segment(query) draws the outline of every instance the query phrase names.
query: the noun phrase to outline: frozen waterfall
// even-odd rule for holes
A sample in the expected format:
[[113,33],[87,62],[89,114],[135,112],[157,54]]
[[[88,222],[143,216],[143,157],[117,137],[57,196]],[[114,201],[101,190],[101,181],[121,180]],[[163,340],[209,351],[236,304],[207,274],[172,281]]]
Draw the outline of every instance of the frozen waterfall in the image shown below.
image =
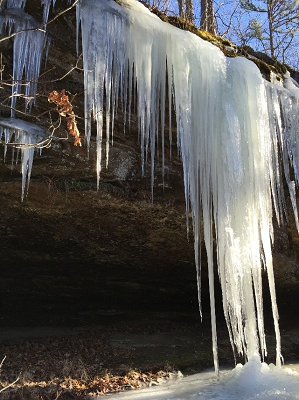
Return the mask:
[[[298,105],[299,91],[286,76],[285,87],[265,82],[255,64],[243,58],[226,58],[219,49],[189,32],[182,31],[161,21],[136,0],[104,1],[82,0],[77,7],[77,23],[81,25],[85,78],[85,102],[86,134],[89,141],[92,118],[97,124],[97,174],[100,179],[102,145],[104,137],[108,157],[110,137],[113,132],[113,119],[120,99],[129,114],[133,96],[136,100],[143,164],[150,153],[153,182],[155,154],[158,144],[164,142],[165,103],[174,103],[177,127],[177,143],[183,162],[187,216],[191,211],[195,241],[195,255],[197,272],[200,276],[200,226],[203,219],[203,233],[208,259],[214,362],[217,372],[218,367],[214,285],[213,238],[216,237],[218,271],[222,289],[224,311],[233,350],[247,359],[260,355],[262,360],[267,353],[263,317],[262,286],[262,270],[267,271],[271,297],[277,347],[277,365],[281,364],[281,350],[271,250],[273,239],[272,204],[279,224],[285,217],[285,203],[282,187],[282,177],[279,154],[281,155],[295,215],[297,220],[294,183],[290,178],[288,163],[292,162],[298,183],[299,159],[299,144],[296,139],[298,122]],[[106,131],[102,132],[105,119]]]
[[[277,365],[281,364],[281,349],[271,250],[273,241],[272,208],[279,224],[287,218],[282,183],[284,179],[287,183],[297,225],[299,227],[295,197],[295,183],[299,184],[299,142],[297,138],[299,123],[299,89],[287,74],[283,85],[266,82],[255,65],[244,58],[226,58],[219,49],[189,32],[182,31],[163,22],[135,0],[81,0],[77,5],[77,30],[81,27],[85,88],[85,115],[87,144],[90,140],[92,120],[97,126],[97,176],[99,182],[102,163],[102,146],[106,145],[106,164],[109,157],[109,150],[118,103],[122,101],[127,119],[130,119],[131,105],[136,101],[143,167],[149,157],[151,162],[152,184],[154,180],[154,166],[157,147],[164,144],[164,126],[170,107],[166,108],[167,103],[174,104],[178,147],[183,163],[187,217],[191,212],[193,225],[195,257],[199,291],[200,287],[200,246],[203,238],[206,248],[208,261],[214,364],[218,372],[216,316],[214,294],[214,238],[216,238],[217,265],[222,291],[224,312],[233,350],[247,359],[264,359],[267,353],[263,317],[262,272],[267,271],[277,345],[276,352]],[[22,30],[14,38],[13,61],[12,111],[20,92],[29,104],[34,103],[42,53],[48,45],[44,27],[51,4],[55,4],[55,0],[41,0],[44,13],[42,22],[38,22],[24,12],[25,0],[4,0],[0,7],[0,31],[10,33]],[[14,140],[23,153],[22,160],[23,172],[22,197],[26,180],[30,178],[34,148],[39,147],[44,139],[44,132],[14,119],[1,119],[0,134],[6,144]],[[291,178],[289,163],[294,170],[295,182]]]

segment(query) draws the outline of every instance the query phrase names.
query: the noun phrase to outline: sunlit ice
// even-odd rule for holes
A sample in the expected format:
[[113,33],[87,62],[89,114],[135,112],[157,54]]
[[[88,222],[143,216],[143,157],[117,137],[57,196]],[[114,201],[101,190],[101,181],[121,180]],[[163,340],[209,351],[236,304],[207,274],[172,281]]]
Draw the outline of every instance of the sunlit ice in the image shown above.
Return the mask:
[[209,400],[213,399],[230,400],[251,400],[255,399],[272,400],[277,399],[294,400],[299,398],[299,365],[292,365],[281,368],[271,364],[262,363],[257,355],[251,358],[245,365],[239,364],[233,369],[220,368],[219,378],[216,378],[214,371],[208,370],[197,374],[171,381],[166,384],[136,391],[131,391],[120,393],[110,397],[115,400],[119,399],[166,400],[174,399],[177,400]]

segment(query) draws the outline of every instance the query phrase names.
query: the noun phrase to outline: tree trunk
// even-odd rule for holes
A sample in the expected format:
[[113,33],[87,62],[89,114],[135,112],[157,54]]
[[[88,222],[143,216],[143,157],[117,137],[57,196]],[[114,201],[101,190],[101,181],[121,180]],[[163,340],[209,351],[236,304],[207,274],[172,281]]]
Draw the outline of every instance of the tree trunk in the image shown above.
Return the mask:
[[184,18],[185,18],[184,7],[184,0],[178,0],[179,16],[179,17]]
[[212,34],[215,34],[215,23],[214,12],[213,1],[211,0],[201,0],[201,11],[200,28]]
[[193,6],[193,0],[186,0],[186,14],[185,12],[186,16],[185,17],[189,22],[194,23],[194,19]]
[[192,23],[194,23],[193,3],[193,0],[178,0],[179,16],[191,22]]
[[272,1],[268,1],[267,4],[268,25],[269,27],[269,42],[271,58],[275,59],[274,43],[273,32],[273,6]]

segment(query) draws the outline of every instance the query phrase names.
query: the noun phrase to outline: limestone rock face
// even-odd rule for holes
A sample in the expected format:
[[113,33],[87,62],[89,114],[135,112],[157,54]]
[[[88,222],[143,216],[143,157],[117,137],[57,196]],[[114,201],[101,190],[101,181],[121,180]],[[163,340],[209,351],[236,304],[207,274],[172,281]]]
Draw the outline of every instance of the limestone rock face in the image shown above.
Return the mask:
[[[83,147],[73,146],[74,139],[68,136],[65,120],[59,117],[54,105],[48,102],[48,94],[54,90],[66,90],[73,105],[80,131],[84,138],[84,97],[82,60],[76,53],[75,10],[71,9],[49,24],[47,28],[51,41],[47,62],[42,68],[36,103],[30,115],[24,115],[24,104],[21,99],[17,104],[19,112],[17,116],[50,129],[55,126],[54,137],[51,146],[35,157],[28,194],[22,203],[20,165],[15,163],[17,153],[8,149],[5,161],[2,152],[0,163],[0,235],[1,239],[0,254],[1,276],[0,289],[0,319],[2,325],[29,324],[89,323],[95,323],[109,315],[127,312],[198,312],[193,240],[192,234],[187,238],[182,164],[173,145],[173,158],[169,159],[169,144],[166,144],[166,162],[163,182],[160,160],[156,164],[153,200],[151,196],[150,167],[142,176],[136,117],[132,115],[129,128],[124,134],[123,117],[120,107],[116,120],[114,137],[107,168],[103,165],[99,190],[97,191],[95,166],[96,160],[94,131],[89,151],[83,140]],[[275,233],[274,260],[279,309],[282,316],[282,323],[289,321],[293,312],[292,306],[299,298],[299,237],[291,220],[289,226],[276,228]],[[204,312],[209,310],[209,300],[204,245],[202,255],[202,299]],[[3,54],[3,80],[8,81],[12,71],[11,42],[7,40]],[[9,87],[0,88],[0,114],[5,117],[9,116]],[[38,1],[29,1],[27,11],[37,19],[41,9]],[[50,20],[67,8],[67,1],[60,1],[50,15]],[[265,312],[270,313],[268,293],[265,289]],[[221,295],[219,290],[216,294],[218,311],[221,315]]]

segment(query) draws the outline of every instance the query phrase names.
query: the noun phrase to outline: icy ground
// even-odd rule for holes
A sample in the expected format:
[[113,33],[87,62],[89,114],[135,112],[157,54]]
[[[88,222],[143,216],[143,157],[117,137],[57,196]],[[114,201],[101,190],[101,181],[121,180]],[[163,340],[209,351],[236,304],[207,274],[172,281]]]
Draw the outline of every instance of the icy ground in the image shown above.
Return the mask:
[[259,361],[258,357],[253,357],[249,362],[244,365],[239,364],[232,370],[221,370],[219,381],[217,379],[214,371],[211,370],[170,382],[164,385],[114,395],[109,398],[116,399],[134,399],[147,400],[151,399],[162,400],[183,400],[187,399],[198,400],[209,400],[213,399],[224,400],[251,400],[255,399],[264,400],[273,400],[277,399],[282,400],[299,399],[299,364],[291,364],[282,368],[277,367],[272,364],[268,365]]

